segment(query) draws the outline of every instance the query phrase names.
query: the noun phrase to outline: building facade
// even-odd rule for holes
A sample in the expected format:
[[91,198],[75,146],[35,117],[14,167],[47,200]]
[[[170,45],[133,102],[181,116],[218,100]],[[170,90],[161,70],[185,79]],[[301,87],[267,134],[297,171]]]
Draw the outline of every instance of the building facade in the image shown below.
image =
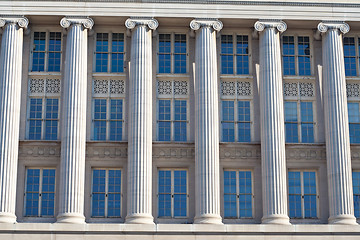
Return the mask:
[[78,239],[120,239],[124,238],[169,239],[215,239],[286,238],[357,239],[360,234],[360,138],[360,4],[355,1],[231,1],[0,1],[1,52],[0,61],[0,239],[22,239],[29,236],[38,239],[59,239],[71,237]]

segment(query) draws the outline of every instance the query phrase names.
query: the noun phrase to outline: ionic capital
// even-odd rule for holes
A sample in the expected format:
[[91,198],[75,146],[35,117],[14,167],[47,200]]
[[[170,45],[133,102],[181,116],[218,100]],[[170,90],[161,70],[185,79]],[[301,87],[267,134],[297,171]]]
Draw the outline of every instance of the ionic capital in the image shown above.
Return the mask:
[[86,17],[65,17],[61,19],[60,24],[64,29],[68,28],[73,24],[77,24],[81,25],[85,28],[88,29],[92,29],[94,23],[93,19]]
[[287,30],[287,25],[284,21],[278,20],[258,20],[254,25],[255,30],[259,32],[263,31],[266,28],[276,28],[279,32],[283,32]]
[[335,29],[339,30],[344,34],[348,33],[350,29],[350,27],[347,23],[339,21],[337,22],[324,22],[326,21],[319,23],[317,28],[319,32],[324,33],[325,33],[330,29]]
[[26,17],[22,16],[0,16],[0,27],[4,27],[7,24],[17,24],[19,27],[27,29],[26,28],[28,27],[29,21]]
[[212,27],[214,30],[219,31],[223,28],[223,24],[220,20],[216,19],[195,19],[190,22],[190,28],[193,30],[198,30],[202,27]]
[[158,26],[159,25],[157,20],[153,18],[139,18],[131,17],[133,18],[128,18],[125,23],[125,25],[129,30],[133,29],[137,26],[140,25],[144,25],[148,27],[152,30],[156,30]]

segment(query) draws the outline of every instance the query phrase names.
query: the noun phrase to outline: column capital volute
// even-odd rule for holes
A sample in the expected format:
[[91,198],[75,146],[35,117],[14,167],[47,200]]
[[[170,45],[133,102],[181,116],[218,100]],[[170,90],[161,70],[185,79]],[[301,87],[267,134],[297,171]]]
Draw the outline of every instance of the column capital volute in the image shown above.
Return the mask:
[[318,24],[317,28],[320,33],[325,33],[330,29],[336,29],[340,31],[341,33],[345,34],[349,32],[350,31],[350,27],[347,23],[340,21],[323,21]]
[[261,20],[257,21],[254,25],[255,30],[259,32],[261,32],[266,28],[275,28],[281,33],[287,30],[287,25],[284,21],[280,20],[270,19],[272,20]]
[[86,17],[79,17],[73,16],[75,17],[63,17],[60,22],[60,24],[64,29],[68,28],[73,24],[79,24],[83,26],[84,28],[88,29],[92,29],[94,22],[92,18]]
[[223,27],[223,23],[219,20],[218,19],[214,19],[198,18],[200,19],[195,19],[190,22],[190,28],[195,31],[200,29],[202,27],[211,27],[215,30],[219,32]]
[[26,29],[28,27],[29,21],[26,17],[22,16],[0,16],[0,28],[5,26],[7,24],[16,24],[20,27]]
[[150,18],[144,18],[130,17],[132,18],[129,18],[125,21],[125,25],[127,29],[133,29],[137,26],[145,25],[146,26],[150,29],[152,30],[156,30],[159,24],[157,20],[153,18],[149,17]]

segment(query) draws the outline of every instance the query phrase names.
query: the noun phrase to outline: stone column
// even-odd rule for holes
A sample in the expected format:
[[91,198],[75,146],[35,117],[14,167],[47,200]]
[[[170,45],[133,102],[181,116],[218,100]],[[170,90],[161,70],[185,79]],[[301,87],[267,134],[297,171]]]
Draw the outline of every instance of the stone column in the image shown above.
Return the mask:
[[152,30],[156,30],[158,26],[157,20],[150,18],[130,18],[125,21],[125,26],[132,31],[131,48],[129,92],[129,121],[128,144],[128,167],[127,212],[126,223],[150,224],[154,224],[152,213],[152,109]]
[[23,29],[28,27],[28,19],[24,17],[0,17],[0,27],[4,28],[2,39],[0,57],[0,223],[12,223],[16,222],[15,210],[18,158],[19,130],[20,112],[21,86],[23,40]]
[[59,201],[59,213],[57,217],[57,222],[66,223],[84,223],[84,195],[85,171],[86,124],[87,82],[87,53],[88,29],[91,29],[94,23],[92,19],[86,18],[64,17],[60,22],[61,27],[68,29],[67,35],[64,80],[63,103],[62,114],[61,153],[60,178]]
[[342,40],[343,34],[347,33],[350,29],[348,24],[341,22],[323,22],[318,25],[318,29],[323,35],[322,45],[324,100],[324,113],[326,133],[326,146],[329,198],[329,204],[330,216],[328,220],[330,224],[356,224],[356,220],[354,216],[352,177],[348,115],[346,89],[345,69],[344,64],[343,42]]
[[222,29],[223,25],[221,21],[208,19],[196,19],[190,22],[191,29],[196,30],[195,63],[195,159],[195,167],[196,215],[193,223],[201,223],[222,224],[222,220],[220,214],[220,188],[219,165],[219,130],[218,91],[217,61],[216,44],[216,33]]
[[259,46],[260,56],[260,81],[259,85],[260,105],[261,141],[262,171],[262,186],[263,208],[263,214],[262,223],[269,224],[289,224],[287,197],[287,176],[285,152],[285,141],[284,118],[282,76],[280,42],[279,34],[286,30],[287,26],[283,21],[259,21],[254,24],[255,30],[260,32]]

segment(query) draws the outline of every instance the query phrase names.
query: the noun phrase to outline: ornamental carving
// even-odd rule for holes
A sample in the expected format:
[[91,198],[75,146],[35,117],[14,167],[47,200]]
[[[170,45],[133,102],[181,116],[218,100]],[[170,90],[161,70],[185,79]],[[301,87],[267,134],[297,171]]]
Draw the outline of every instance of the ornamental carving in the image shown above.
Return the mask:
[[44,91],[44,79],[30,79],[29,88],[29,92],[32,93],[43,93]]
[[171,95],[172,93],[172,82],[170,81],[158,81],[157,84],[158,89],[157,89],[158,91],[158,95]]
[[235,96],[236,90],[235,86],[235,82],[231,81],[222,81],[221,84],[221,92],[223,96]]
[[110,93],[113,94],[124,94],[125,92],[125,81],[121,80],[110,80]]
[[284,83],[283,89],[284,93],[284,96],[289,97],[294,97],[298,96],[298,84],[296,83],[286,83],[288,82]]
[[237,94],[240,96],[250,96],[252,95],[252,91],[251,84],[252,83],[243,81],[241,82],[237,82]]
[[179,158],[194,159],[195,157],[195,148],[190,146],[188,147],[173,147],[163,146],[165,147],[155,146],[157,147],[153,147],[153,158]]
[[61,153],[61,144],[59,143],[38,143],[34,144],[33,142],[20,142],[19,147],[19,158],[23,158],[24,159],[34,157],[54,157],[59,158]]
[[156,30],[158,26],[159,25],[157,20],[153,18],[128,18],[125,23],[125,26],[129,29],[133,29],[137,26],[140,25],[147,26],[152,30]]
[[188,82],[186,81],[174,81],[173,92],[174,90],[174,95],[187,95],[188,93]]
[[60,24],[63,28],[68,28],[73,24],[78,24],[83,26],[84,28],[88,29],[92,29],[94,23],[93,19],[86,17],[65,17],[61,19]]
[[287,25],[284,21],[278,20],[258,20],[254,25],[255,30],[259,32],[261,32],[266,28],[276,28],[279,32],[283,32],[286,31],[287,27]]
[[300,82],[299,84],[300,94],[301,97],[313,97],[314,95],[314,84],[312,83],[304,83]]
[[47,79],[46,82],[46,93],[60,93],[61,89],[60,79]]
[[219,31],[223,28],[223,24],[220,20],[216,19],[195,19],[190,22],[190,28],[194,30],[198,30],[202,27],[212,27],[214,30]]
[[93,93],[96,94],[108,94],[108,80],[94,80],[93,83]]
[[0,27],[4,27],[7,24],[17,24],[19,27],[27,29],[26,28],[28,27],[29,21],[26,17],[20,16],[7,16],[5,17],[0,17]]
[[347,83],[346,86],[347,93],[347,97],[360,97],[360,84],[358,83]]
[[350,31],[350,27],[347,23],[339,21],[340,22],[322,22],[318,24],[318,31],[322,33],[326,33],[329,29],[335,29],[340,30],[341,33],[345,34],[349,32]]

